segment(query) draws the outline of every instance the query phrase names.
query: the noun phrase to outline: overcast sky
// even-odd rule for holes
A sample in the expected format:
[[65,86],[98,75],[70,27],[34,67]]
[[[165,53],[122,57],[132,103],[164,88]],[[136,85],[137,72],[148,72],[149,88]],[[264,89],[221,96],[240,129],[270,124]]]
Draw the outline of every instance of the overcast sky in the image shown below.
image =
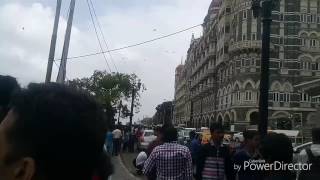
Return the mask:
[[[0,0],[0,75],[11,75],[17,78],[20,84],[24,86],[31,82],[44,82],[55,11],[56,0]],[[96,0],[92,0],[94,5],[105,36],[110,49],[116,48],[151,39],[168,34],[202,23],[208,9],[211,0]],[[136,73],[147,87],[147,91],[142,94],[142,105],[140,113],[134,119],[154,115],[156,105],[165,100],[172,100],[174,96],[174,77],[175,67],[181,62],[181,58],[186,56],[192,33],[198,38],[202,32],[202,28],[196,28],[189,31],[164,39],[137,47],[111,53],[120,73]],[[69,57],[100,51],[97,40],[90,17],[89,11],[85,0],[77,0],[69,52]],[[101,55],[67,61],[67,79],[88,77],[96,70],[107,70],[107,65]],[[66,26],[67,10],[71,0],[63,0],[60,20],[56,54],[56,59],[61,57],[63,41]],[[58,67],[54,65],[52,81],[56,79]],[[108,60],[112,70],[116,71],[108,55]]]

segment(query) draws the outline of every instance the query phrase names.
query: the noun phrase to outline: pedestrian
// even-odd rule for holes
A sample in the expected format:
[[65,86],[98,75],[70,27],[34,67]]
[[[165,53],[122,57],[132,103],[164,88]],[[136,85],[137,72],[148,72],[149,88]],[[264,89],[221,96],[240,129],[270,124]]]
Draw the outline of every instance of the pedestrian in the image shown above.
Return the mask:
[[109,159],[103,157],[103,148],[105,139],[106,123],[101,106],[97,103],[93,97],[78,90],[54,83],[48,84],[30,84],[27,89],[22,90],[13,96],[10,104],[9,111],[0,125],[0,180],[69,180],[73,179],[80,180],[92,180],[95,170],[103,166],[108,177],[111,169]]
[[163,127],[156,127],[154,130],[156,138],[156,139],[149,144],[146,151],[147,155],[147,156],[151,156],[150,155],[154,148],[158,146],[163,144]]
[[228,147],[222,144],[222,141],[224,137],[224,129],[221,123],[213,123],[210,128],[211,138],[209,142],[200,148],[198,157],[197,161],[196,174],[196,179],[199,180],[233,180],[234,178],[233,166],[231,160],[230,153]]
[[201,143],[197,137],[196,138],[196,134],[195,131],[191,131],[189,134],[190,140],[190,145],[188,146],[190,150],[192,158],[193,165],[197,164],[196,163],[196,160],[200,149],[201,147]]
[[178,135],[177,130],[173,127],[169,127],[164,130],[163,138],[164,144],[159,146],[155,147],[151,154],[146,161],[144,165],[143,173],[147,176],[152,175],[155,170],[156,172],[156,180],[192,180],[192,160],[191,155],[189,150],[186,146],[180,145],[177,142]]
[[113,133],[113,155],[118,156],[119,152],[121,148],[121,143],[122,133],[120,129],[119,128],[115,128],[117,129],[113,130],[112,135]]
[[137,174],[140,175],[144,172],[142,172],[144,165],[144,164],[147,159],[147,154],[143,151],[141,151],[138,155],[133,161],[133,164],[134,166],[137,170]]
[[129,142],[130,135],[129,131],[125,130],[124,133],[123,143],[123,147],[122,151],[125,152],[128,150]]
[[[260,150],[263,160],[265,160],[265,163],[269,164],[273,164],[276,162],[280,162],[284,164],[288,164],[292,163],[293,153],[292,143],[291,141],[286,135],[282,134],[272,133],[270,133],[264,137],[261,142]],[[287,168],[283,169],[278,169],[272,168],[267,171],[264,172],[264,180],[292,180],[296,179],[295,174],[292,172]]]
[[243,164],[252,160],[257,160],[261,158],[259,155],[258,151],[258,147],[260,142],[260,137],[258,132],[254,130],[247,130],[243,132],[244,140],[244,145],[242,149],[237,152],[236,153],[233,158],[234,164],[239,165],[237,166],[242,168],[237,172],[236,176],[238,180],[254,180],[259,179],[260,175],[261,177],[261,172],[257,171],[250,171],[250,169],[244,169],[244,168]]
[[306,164],[312,164],[311,169],[307,171],[302,171],[298,173],[299,179],[300,180],[318,180],[320,177],[320,128],[313,128],[312,131],[312,143],[311,147],[301,151],[298,157],[298,159],[299,163]]
[[111,130],[108,130],[106,137],[106,144],[107,152],[109,155],[113,155],[113,135]]
[[6,115],[8,111],[8,105],[10,101],[12,95],[14,91],[19,90],[20,88],[15,78],[10,76],[4,76],[0,75],[0,122],[3,120]]

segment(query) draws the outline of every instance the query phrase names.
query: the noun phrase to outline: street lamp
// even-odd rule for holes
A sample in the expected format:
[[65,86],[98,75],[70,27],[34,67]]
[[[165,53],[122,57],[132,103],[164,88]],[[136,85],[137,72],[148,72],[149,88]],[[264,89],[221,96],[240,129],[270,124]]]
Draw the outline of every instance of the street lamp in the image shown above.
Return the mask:
[[252,0],[252,8],[254,17],[257,18],[260,14],[261,12],[262,17],[263,27],[262,42],[261,65],[260,91],[259,110],[260,119],[259,126],[259,130],[261,137],[263,137],[267,134],[268,122],[268,104],[269,82],[269,66],[270,44],[270,36],[272,17],[272,9],[273,1],[271,0]]

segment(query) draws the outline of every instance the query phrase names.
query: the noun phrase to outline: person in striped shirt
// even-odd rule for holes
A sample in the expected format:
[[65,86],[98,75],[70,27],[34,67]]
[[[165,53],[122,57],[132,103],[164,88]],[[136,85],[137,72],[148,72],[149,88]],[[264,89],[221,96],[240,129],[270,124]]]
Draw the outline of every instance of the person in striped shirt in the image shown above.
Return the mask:
[[232,165],[230,152],[228,147],[223,145],[222,142],[224,136],[224,132],[223,127],[221,123],[213,123],[210,128],[211,135],[211,139],[209,143],[202,146],[199,152],[197,163],[196,176],[196,180],[234,180],[234,176],[233,165]]

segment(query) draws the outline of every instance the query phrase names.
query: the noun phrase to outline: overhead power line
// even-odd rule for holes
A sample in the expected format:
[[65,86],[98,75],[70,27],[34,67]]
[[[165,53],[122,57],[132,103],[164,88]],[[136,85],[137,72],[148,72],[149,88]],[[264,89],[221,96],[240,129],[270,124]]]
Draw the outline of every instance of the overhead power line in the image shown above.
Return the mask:
[[110,72],[111,74],[112,72],[112,71],[109,65],[108,61],[106,57],[102,46],[101,41],[99,37],[99,34],[98,34],[94,19],[92,13],[91,8],[89,2],[89,0],[86,0],[90,14],[91,20],[93,24],[94,29],[98,42],[101,52],[99,52],[100,55],[101,53],[103,57]]
[[96,19],[98,27],[102,36],[103,41],[106,47],[106,51],[107,50],[110,57],[111,61],[117,72],[119,72],[117,67],[111,54],[109,51],[109,47],[103,32],[102,29],[102,28],[97,15],[96,14],[96,13],[92,0],[90,0],[91,8],[92,6],[93,13]]
[[[134,44],[118,48],[107,50],[109,51],[98,52],[87,54],[76,56],[69,57],[68,59],[75,59],[87,57],[94,56],[101,54],[122,50],[138,46],[153,42],[159,40],[176,35],[189,30],[193,29],[197,27],[202,26],[202,24],[200,24],[193,26],[176,32],[166,35],[162,36],[149,40]],[[58,60],[62,60],[60,59],[55,59]]]

